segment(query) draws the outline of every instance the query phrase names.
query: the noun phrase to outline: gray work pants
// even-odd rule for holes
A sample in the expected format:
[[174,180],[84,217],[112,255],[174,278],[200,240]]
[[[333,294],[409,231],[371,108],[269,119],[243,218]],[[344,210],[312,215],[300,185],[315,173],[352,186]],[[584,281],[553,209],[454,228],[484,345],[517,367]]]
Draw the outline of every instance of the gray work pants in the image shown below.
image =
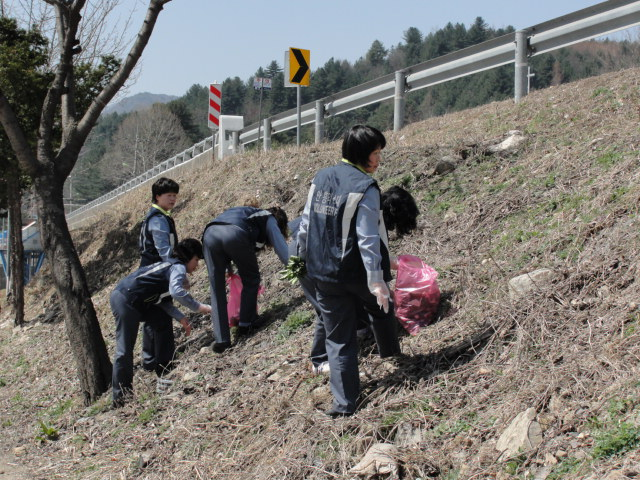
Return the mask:
[[[116,340],[112,378],[112,391],[114,403],[122,400],[124,396],[132,393],[133,369],[133,352],[141,322],[147,323],[153,327],[154,323],[153,316],[159,311],[165,312],[154,306],[142,312],[131,305],[126,295],[121,290],[114,290],[110,296],[110,303],[112,312],[115,318],[115,334]],[[159,377],[168,370],[174,355],[175,345],[172,331],[169,341],[160,344],[159,339],[164,337],[160,335],[155,335],[155,348],[154,355],[158,362],[156,373]]]
[[232,260],[235,264],[242,281],[242,289],[239,326],[250,326],[255,322],[257,311],[257,299],[260,282],[260,274],[254,245],[245,231],[234,225],[223,225],[213,224],[208,227],[203,236],[204,257],[208,270],[210,284],[212,317],[212,326],[215,339],[218,343],[230,342],[230,331],[228,323],[225,275],[227,267]]
[[334,397],[333,409],[340,412],[353,413],[356,408],[356,403],[359,392],[358,351],[356,331],[358,322],[357,317],[358,305],[362,306],[369,317],[380,355],[383,358],[401,353],[397,333],[397,324],[393,312],[393,304],[390,300],[389,313],[384,313],[377,304],[375,296],[369,292],[366,284],[321,282],[315,281],[316,299],[320,307],[326,337],[325,343],[330,369],[330,388]]

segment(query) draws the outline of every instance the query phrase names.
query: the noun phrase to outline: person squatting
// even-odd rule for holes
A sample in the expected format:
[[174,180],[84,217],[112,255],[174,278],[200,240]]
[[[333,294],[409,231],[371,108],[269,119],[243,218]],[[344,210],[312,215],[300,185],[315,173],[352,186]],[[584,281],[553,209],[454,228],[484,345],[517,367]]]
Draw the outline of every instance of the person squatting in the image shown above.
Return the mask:
[[[212,346],[214,352],[221,353],[232,346],[228,321],[225,277],[234,262],[242,281],[238,336],[246,335],[259,325],[256,309],[260,277],[256,252],[271,245],[282,264],[287,265],[290,256],[298,255],[306,264],[306,275],[299,279],[304,292],[317,314],[311,357],[314,372],[329,373],[333,404],[325,413],[332,418],[352,415],[356,411],[359,388],[357,330],[372,330],[381,357],[397,356],[401,352],[393,304],[387,283],[391,280],[391,269],[397,269],[397,259],[389,253],[387,227],[401,236],[415,230],[418,211],[413,197],[401,187],[393,187],[382,194],[372,175],[380,164],[386,139],[380,131],[370,126],[356,125],[345,134],[342,144],[342,158],[337,164],[320,170],[313,179],[302,215],[287,225],[287,215],[279,206],[265,209],[249,206],[229,208],[208,223],[203,231],[202,240],[188,239],[178,243],[176,229],[170,213],[176,202],[178,184],[163,177],[152,186],[152,206],[142,225],[140,236],[141,267],[119,282],[111,296],[111,304],[116,323],[116,348],[113,377],[113,405],[121,406],[132,391],[133,351],[139,324],[143,322],[143,367],[157,371],[159,394],[164,374],[169,371],[175,348],[170,318],[178,319],[188,335],[190,331],[188,320],[171,302],[172,298],[193,311],[210,314],[215,340]],[[195,271],[200,258],[205,258],[210,284],[211,306],[196,301],[187,291],[186,274]],[[292,232],[290,243],[286,243],[288,229]]]

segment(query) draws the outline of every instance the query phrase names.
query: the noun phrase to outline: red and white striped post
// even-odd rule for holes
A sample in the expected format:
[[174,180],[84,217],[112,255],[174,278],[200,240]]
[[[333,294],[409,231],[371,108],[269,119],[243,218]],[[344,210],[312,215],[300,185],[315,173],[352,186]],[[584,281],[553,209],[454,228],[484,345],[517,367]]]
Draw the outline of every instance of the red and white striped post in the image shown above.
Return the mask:
[[210,84],[209,91],[209,99],[208,122],[208,126],[213,130],[217,130],[219,127],[219,120],[221,108],[221,84]]

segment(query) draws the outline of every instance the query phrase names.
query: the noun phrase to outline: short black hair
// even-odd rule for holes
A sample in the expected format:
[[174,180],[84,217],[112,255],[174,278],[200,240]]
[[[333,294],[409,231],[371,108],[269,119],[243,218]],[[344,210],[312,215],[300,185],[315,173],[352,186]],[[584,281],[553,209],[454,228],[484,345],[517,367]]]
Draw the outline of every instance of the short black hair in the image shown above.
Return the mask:
[[342,146],[342,157],[350,162],[363,167],[367,167],[369,162],[369,155],[378,148],[383,149],[386,145],[386,140],[383,134],[377,129],[371,126],[359,125],[355,125],[344,135]]
[[166,177],[162,177],[156,180],[152,186],[152,202],[155,203],[157,196],[167,193],[172,193],[179,194],[179,184],[173,180]]
[[201,243],[199,240],[192,238],[186,238],[179,242],[174,248],[172,255],[173,257],[178,259],[181,262],[186,264],[195,256],[202,260],[203,256],[203,248]]
[[398,186],[393,186],[381,194],[381,207],[385,224],[388,230],[395,230],[400,235],[408,234],[417,227],[417,217],[420,213],[415,201],[411,194],[404,189]]
[[286,212],[282,208],[278,206],[275,206],[267,209],[267,211],[273,215],[276,220],[279,229],[282,234],[286,238],[288,235],[288,218]]

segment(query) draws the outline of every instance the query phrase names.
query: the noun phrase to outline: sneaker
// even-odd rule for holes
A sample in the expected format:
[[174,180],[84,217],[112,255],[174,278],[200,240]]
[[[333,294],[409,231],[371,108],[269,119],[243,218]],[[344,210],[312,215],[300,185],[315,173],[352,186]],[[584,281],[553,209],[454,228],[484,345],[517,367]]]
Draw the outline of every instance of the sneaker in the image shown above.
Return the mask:
[[159,377],[157,380],[156,389],[156,393],[159,394],[164,394],[168,392],[171,388],[173,385],[174,381],[163,377]]
[[312,372],[315,374],[326,374],[330,373],[330,366],[328,361],[323,361],[323,362],[317,365],[312,365]]

